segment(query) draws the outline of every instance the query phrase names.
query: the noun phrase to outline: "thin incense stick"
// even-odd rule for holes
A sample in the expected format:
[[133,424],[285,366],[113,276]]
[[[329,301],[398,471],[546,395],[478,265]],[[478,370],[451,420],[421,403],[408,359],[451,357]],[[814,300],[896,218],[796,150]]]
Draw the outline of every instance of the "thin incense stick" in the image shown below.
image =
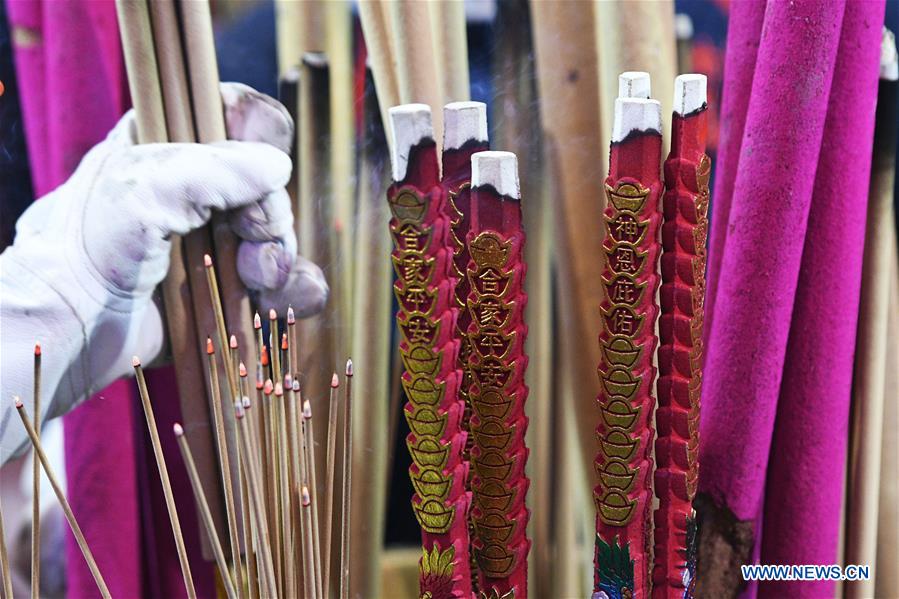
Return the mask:
[[[307,466],[308,460],[306,443],[305,424],[301,416],[302,409],[300,404],[302,400],[298,382],[295,378],[292,383],[293,400],[291,404],[291,417],[294,421],[293,428],[295,436],[295,446],[298,452],[296,457],[293,461],[294,472],[298,482],[298,487],[292,491],[300,494],[301,487],[307,483]],[[297,587],[303,589],[303,593],[307,596],[311,595],[309,588],[314,589],[314,570],[307,569],[306,554],[312,551],[311,526],[307,526],[305,519],[305,514],[300,500],[299,504],[300,510],[296,513],[297,519],[296,528],[302,556],[301,562],[302,568],[301,584]]]
[[311,514],[311,502],[309,492],[307,486],[303,485],[301,491],[301,512],[305,533],[303,537],[304,546],[303,551],[303,561],[305,588],[305,597],[315,597],[316,593],[314,577],[313,536]]
[[331,558],[332,525],[334,502],[334,487],[338,410],[339,398],[338,394],[339,380],[336,371],[332,376],[329,403],[329,412],[327,432],[327,444],[325,494],[324,499],[325,505],[324,528],[322,532],[322,573],[323,597],[329,597],[330,566]]
[[[25,410],[24,405],[19,397],[14,397],[15,406],[33,446],[35,453],[42,465],[45,473],[55,493],[73,534],[101,594],[104,599],[112,599],[109,591],[81,530],[49,461],[43,449],[39,438]],[[4,572],[4,580],[9,580],[8,572]],[[8,596],[12,597],[11,590]]]
[[340,599],[348,599],[350,587],[349,537],[351,522],[350,500],[352,489],[352,388],[353,366],[352,360],[347,360],[345,373],[346,379],[344,402],[343,459],[343,498],[341,526],[341,552],[340,550],[342,572],[340,578]]
[[278,317],[277,313],[274,309],[270,309],[269,313],[270,331],[269,344],[270,352],[270,356],[272,364],[272,377],[273,381],[281,381],[283,377],[279,347],[279,342]]
[[[257,599],[259,592],[258,584],[260,583],[257,560],[258,542],[254,550],[255,526],[255,520],[252,514],[252,506],[249,494],[249,460],[255,459],[256,451],[251,436],[249,445],[251,453],[242,452],[238,446],[241,467],[240,469],[242,520],[244,535],[244,544],[247,566],[248,587],[250,599]],[[248,372],[243,362],[239,362],[238,367],[240,398],[244,413],[249,422],[248,431],[253,432],[252,418],[249,414],[250,402],[247,389],[247,380]],[[236,352],[232,352],[232,357],[237,358]]]
[[5,538],[5,531],[2,512],[2,507],[0,507],[0,570],[3,580],[4,599],[13,599],[13,593],[11,575],[8,553]]
[[[270,542],[260,506],[262,506],[261,487],[255,461],[251,459],[247,461],[250,482],[249,489],[253,506],[253,513],[256,518],[256,529],[259,535],[258,541],[262,551],[262,561],[264,577],[266,582],[267,597],[277,597],[277,587]],[[242,406],[235,406],[235,414],[238,442],[242,452],[246,455],[250,456],[249,433],[246,425]]]
[[299,371],[298,360],[296,323],[295,314],[292,306],[289,306],[287,313],[287,326],[288,342],[289,364],[288,370],[295,379]]
[[[38,460],[33,456],[32,465],[32,501],[31,560],[31,593],[33,599],[40,599],[40,551],[41,545],[40,532],[41,528],[40,517],[40,465]],[[41,347],[38,342],[34,348],[33,379],[33,401],[34,423],[35,430],[40,438],[41,404],[40,400],[41,390],[41,364],[42,360]]]
[[[315,448],[314,422],[312,418],[311,402],[305,400],[303,406],[303,418],[307,427],[307,437],[309,461],[309,490],[311,499],[315,503],[315,493],[317,486]],[[313,537],[313,554],[316,591],[319,596],[323,596],[321,561],[320,533],[318,507],[314,504],[312,512],[312,523],[315,533]]]
[[272,397],[274,390],[274,386],[271,379],[266,379],[263,390],[265,404],[267,408],[266,435],[268,446],[269,460],[266,484],[266,492],[269,508],[269,532],[272,545],[275,578],[278,590],[283,593],[283,571],[282,536],[281,523],[283,518],[280,491],[280,453],[278,440],[279,420],[278,409]]
[[225,322],[223,306],[219,292],[216,270],[211,255],[207,254],[203,256],[208,288],[215,317],[216,329],[220,344],[223,350],[222,359],[232,401],[239,396],[237,387],[236,374],[232,369],[228,367],[229,357],[229,353],[224,349],[230,347],[229,337],[227,331]]
[[274,408],[278,413],[278,428],[276,432],[280,449],[278,465],[279,488],[282,514],[281,525],[281,533],[284,587],[283,593],[290,593],[295,586],[293,561],[292,532],[291,520],[294,513],[291,507],[291,490],[289,484],[289,461],[291,457],[288,451],[287,422],[287,413],[284,394],[284,388],[281,382],[277,382],[274,389]]
[[[211,394],[211,399],[216,444],[225,499],[225,505],[228,523],[228,530],[232,561],[234,569],[235,585],[239,590],[242,586],[242,572],[238,534],[237,516],[232,479],[230,459],[226,438],[222,399],[216,362],[214,346],[211,338],[207,338],[206,346]],[[222,572],[222,576],[231,576],[230,572]]]
[[189,478],[196,503],[199,508],[200,515],[210,542],[214,558],[219,569],[226,594],[229,599],[237,599],[237,594],[231,578],[228,574],[228,566],[215,525],[190,448],[184,435],[184,429],[179,423],[175,423],[173,429]]
[[192,599],[196,597],[190,566],[172,489],[152,406],[143,370],[139,359],[136,355],[132,360],[142,405],[163,490],[167,509],[173,534],[187,594]]

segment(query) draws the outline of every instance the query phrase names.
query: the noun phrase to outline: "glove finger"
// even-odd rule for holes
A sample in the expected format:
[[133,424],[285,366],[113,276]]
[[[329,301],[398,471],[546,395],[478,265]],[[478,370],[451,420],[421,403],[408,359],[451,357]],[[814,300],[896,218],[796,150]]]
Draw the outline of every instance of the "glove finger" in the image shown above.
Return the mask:
[[231,212],[229,217],[231,226],[234,232],[243,239],[253,241],[271,241],[283,239],[288,235],[296,236],[293,231],[293,216],[290,197],[285,189],[280,189],[263,198],[260,202],[249,204]]
[[298,254],[295,259],[294,263],[285,285],[276,289],[265,289],[260,292],[259,299],[259,308],[264,311],[274,309],[279,313],[285,313],[288,307],[293,307],[297,318],[309,317],[322,311],[327,301],[329,293],[329,288],[322,272],[318,266]]
[[292,146],[294,126],[293,121],[285,107],[275,99],[248,86],[238,83],[222,83],[221,90],[228,138],[234,140],[263,142],[274,146],[286,153],[290,152]]
[[107,141],[111,142],[122,147],[129,147],[137,144],[138,137],[135,110],[132,108],[125,113],[107,136]]
[[[209,218],[212,210],[230,210],[255,202],[284,187],[290,177],[291,163],[288,155],[265,143],[226,141],[213,144],[151,144],[135,146],[128,151],[133,161],[143,163],[147,172],[143,173],[144,187],[137,192],[145,210],[154,213],[157,222],[165,234],[172,233],[183,234],[204,224]],[[136,169],[125,163],[120,184],[124,191],[134,187]]]
[[240,244],[238,249],[237,264],[238,273],[246,286],[251,289],[259,290],[280,288],[287,282],[296,258],[296,237],[291,233],[281,241],[259,242],[245,241]]

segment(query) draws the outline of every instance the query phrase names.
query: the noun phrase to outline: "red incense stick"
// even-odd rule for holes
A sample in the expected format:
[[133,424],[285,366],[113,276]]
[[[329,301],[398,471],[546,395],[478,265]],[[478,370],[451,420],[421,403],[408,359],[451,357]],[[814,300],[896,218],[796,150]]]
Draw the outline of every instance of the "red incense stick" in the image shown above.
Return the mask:
[[[455,334],[461,343],[457,363],[462,375],[459,396],[466,406],[461,428],[467,433],[467,440],[463,454],[463,461],[469,462],[473,439],[469,430],[471,408],[468,391],[472,381],[469,366],[470,344],[467,332],[471,319],[466,304],[470,289],[465,273],[471,258],[465,241],[470,228],[471,180],[471,158],[474,153],[489,149],[486,113],[486,104],[479,102],[454,102],[444,106],[444,146],[442,155],[443,173],[441,188],[446,197],[444,206],[450,222],[454,256],[454,275],[456,279],[455,304],[459,311]],[[478,591],[477,565],[474,556],[470,554],[470,565],[473,591]],[[473,522],[469,514],[468,524],[469,538],[473,537]],[[469,468],[466,490],[471,491],[471,479],[473,471]]]
[[594,491],[597,508],[594,590],[604,592],[610,597],[646,597],[650,581],[653,417],[654,399],[652,395],[655,370],[652,363],[657,341],[654,332],[658,309],[654,299],[660,281],[656,271],[660,250],[658,234],[661,217],[659,211],[661,143],[661,113],[658,101],[639,98],[618,98],[615,103],[609,175],[606,180],[607,206],[604,212],[607,230],[603,245],[606,257],[603,279],[605,292],[601,307],[603,325],[600,335],[602,358],[599,365],[601,417],[597,429],[600,445],[596,466],[600,481]]
[[413,462],[409,472],[415,490],[412,500],[413,511],[422,529],[423,555],[420,565],[421,594],[429,593],[433,599],[471,596],[467,518],[471,495],[465,489],[468,467],[462,458],[467,434],[461,429],[465,405],[459,398],[461,375],[457,362],[460,343],[454,336],[458,312],[454,297],[456,281],[453,275],[453,247],[445,195],[439,184],[438,163],[429,107],[420,103],[393,107],[389,111],[394,142],[391,155],[394,181],[387,193],[392,215],[390,229],[395,245],[392,258],[398,277],[394,290],[399,304],[397,321],[400,332],[400,350],[405,368],[402,381],[408,400],[404,412],[411,430],[407,442]]
[[653,598],[692,598],[695,585],[696,550],[696,528],[692,505],[698,480],[698,437],[702,364],[702,342],[709,190],[710,161],[706,153],[706,76],[693,74],[676,77],[670,153],[665,163],[664,223],[662,229],[663,254],[661,260],[662,271],[658,395],[655,489],[660,504],[655,514],[655,546],[653,574]]
[[479,572],[479,587],[482,597],[527,597],[527,556],[530,546],[526,531],[529,514],[525,501],[529,481],[524,472],[528,454],[524,439],[528,421],[523,411],[528,391],[523,378],[528,361],[523,348],[528,329],[522,318],[527,297],[524,291],[525,264],[523,260],[524,234],[522,224],[516,155],[508,152],[480,152],[472,157],[471,229],[466,239],[471,259],[467,271],[469,284],[468,309],[471,320],[468,330],[471,347],[469,362],[472,384],[469,390],[472,412],[470,427],[474,441],[471,453],[474,536],[472,546]]

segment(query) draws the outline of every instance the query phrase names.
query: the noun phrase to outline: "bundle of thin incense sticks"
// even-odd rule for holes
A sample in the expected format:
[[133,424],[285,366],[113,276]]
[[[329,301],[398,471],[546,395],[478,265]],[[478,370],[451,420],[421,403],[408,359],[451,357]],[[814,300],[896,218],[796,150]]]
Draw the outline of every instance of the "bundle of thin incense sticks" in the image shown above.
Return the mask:
[[523,239],[516,158],[512,153],[487,151],[486,109],[482,103],[448,103],[444,112],[443,179],[439,177],[436,145],[427,105],[413,104],[390,108],[393,139],[392,157],[394,182],[387,194],[393,217],[390,228],[395,244],[393,260],[399,278],[394,289],[399,303],[400,352],[406,369],[402,380],[409,402],[404,411],[411,430],[407,441],[413,462],[410,473],[415,491],[411,504],[422,529],[423,555],[419,565],[421,594],[436,598],[476,595],[480,597],[527,596],[528,513],[524,503],[527,490],[524,403],[528,391],[522,379],[527,362],[523,349],[526,327],[523,322],[524,295]]
[[[215,488],[204,487],[183,425],[174,424],[174,431],[192,487],[194,497],[228,599],[283,597],[325,598],[334,594],[329,587],[329,571],[340,572],[338,595],[344,599],[349,594],[349,499],[352,491],[351,416],[353,361],[347,360],[343,384],[336,372],[332,375],[327,418],[314,418],[309,400],[303,400],[293,348],[297,346],[296,319],[292,309],[288,309],[286,331],[279,335],[279,315],[270,312],[268,343],[264,339],[261,319],[256,314],[255,393],[251,391],[248,368],[240,358],[236,335],[224,335],[225,319],[215,285],[217,278],[211,257],[204,257],[219,335],[228,340],[225,348],[218,348],[212,337],[205,340],[218,472],[225,495],[227,534],[219,535],[210,506]],[[186,548],[155,417],[150,394],[140,359],[135,356],[132,363],[162,486],[188,597],[196,597]],[[39,459],[55,491],[103,597],[109,596],[106,586],[44,452],[34,425],[17,397],[16,406]],[[314,434],[315,422],[324,427],[326,440],[324,468],[316,468]],[[233,387],[219,385],[220,368]],[[331,546],[337,546],[338,563],[331,564]],[[7,561],[1,559],[4,581],[9,581]],[[39,382],[40,350],[36,350],[35,371]],[[323,479],[325,494],[316,493],[317,481]],[[344,453],[337,455],[338,437]],[[233,437],[226,434],[227,428],[237,431]],[[339,506],[334,506],[337,496],[344,498]],[[322,503],[324,518],[317,516]]]
[[[699,402],[702,374],[702,336],[710,162],[705,153],[706,119],[706,78],[701,75],[683,75],[676,78],[670,154],[665,163],[664,226],[658,207],[662,184],[659,171],[662,137],[660,104],[650,99],[650,81],[648,73],[630,72],[620,75],[606,189],[607,195],[603,313],[599,372],[603,388],[599,398],[601,416],[597,429],[601,448],[595,463],[600,480],[595,490],[597,516],[594,591],[609,596],[693,597],[695,583],[696,535],[692,505],[698,480]],[[658,346],[658,413],[653,391]],[[661,278],[661,310],[655,299]],[[653,519],[653,493],[660,502]],[[661,311],[658,337],[654,327]]]

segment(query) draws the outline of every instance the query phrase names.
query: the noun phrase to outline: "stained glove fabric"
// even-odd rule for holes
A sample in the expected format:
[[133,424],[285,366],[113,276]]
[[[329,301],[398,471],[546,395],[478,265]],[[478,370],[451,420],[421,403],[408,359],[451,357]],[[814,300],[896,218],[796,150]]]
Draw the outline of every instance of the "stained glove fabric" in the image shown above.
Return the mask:
[[34,342],[43,344],[44,418],[60,415],[110,382],[131,372],[131,355],[140,355],[146,364],[159,354],[164,344],[162,318],[152,296],[168,271],[171,235],[183,235],[206,224],[214,211],[227,211],[231,227],[242,240],[238,253],[238,271],[246,286],[259,292],[261,305],[284,310],[289,301],[299,315],[314,313],[322,308],[329,291],[319,268],[296,254],[297,245],[288,195],[284,189],[292,170],[288,153],[294,125],[285,109],[274,100],[240,84],[224,84],[221,90],[230,141],[213,144],[136,144],[136,128],[133,110],[124,116],[104,141],[91,149],[69,181],[35,203],[19,218],[15,242],[0,257],[0,462],[25,444],[26,437],[10,402],[13,393],[30,400],[32,389],[31,359]]

